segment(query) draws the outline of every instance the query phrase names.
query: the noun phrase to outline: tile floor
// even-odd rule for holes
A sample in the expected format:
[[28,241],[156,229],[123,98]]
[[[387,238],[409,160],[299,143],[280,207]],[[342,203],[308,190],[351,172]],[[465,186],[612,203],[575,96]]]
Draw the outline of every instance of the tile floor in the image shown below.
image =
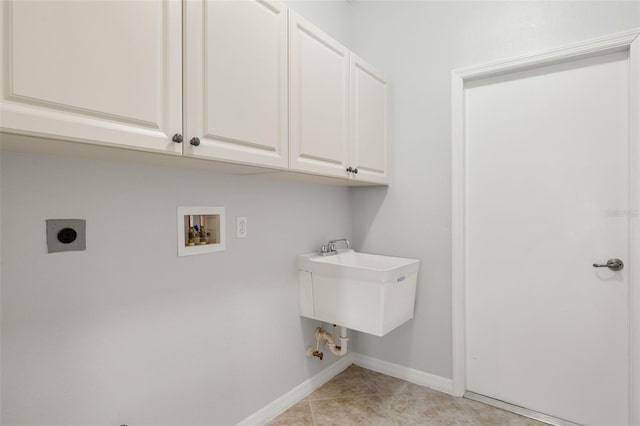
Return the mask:
[[353,365],[275,419],[268,423],[268,426],[275,426],[356,425],[494,425],[532,426],[545,424],[512,413],[470,400],[455,397]]

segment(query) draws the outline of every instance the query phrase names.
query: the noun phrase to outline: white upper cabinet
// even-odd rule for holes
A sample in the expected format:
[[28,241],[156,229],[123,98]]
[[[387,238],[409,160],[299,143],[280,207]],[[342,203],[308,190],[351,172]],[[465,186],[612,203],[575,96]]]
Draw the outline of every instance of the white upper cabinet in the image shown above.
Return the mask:
[[186,15],[185,38],[185,155],[280,168],[288,168],[287,65],[287,9],[282,3],[274,1],[194,1],[185,1]]
[[290,10],[289,17],[290,135],[290,169],[324,175],[348,178],[347,169],[349,137],[349,51],[317,28]]
[[182,94],[181,3],[177,1],[19,1],[5,0],[0,5],[1,41],[0,129],[5,132],[87,142],[160,152],[181,153],[181,144],[172,142],[172,135],[182,133]]
[[[33,136],[37,138],[6,137],[6,149],[20,149],[37,140],[43,152],[57,152],[52,139],[170,154],[338,178],[349,184],[385,184],[388,180],[387,141],[387,84],[374,69],[329,36],[276,0],[162,0],[134,1],[0,0],[0,121],[0,133]],[[129,156],[131,151],[120,150],[118,155]]]
[[355,54],[351,53],[350,79],[351,77],[350,156],[349,164],[354,170],[353,179],[378,183],[388,183],[387,130],[387,83],[374,69]]

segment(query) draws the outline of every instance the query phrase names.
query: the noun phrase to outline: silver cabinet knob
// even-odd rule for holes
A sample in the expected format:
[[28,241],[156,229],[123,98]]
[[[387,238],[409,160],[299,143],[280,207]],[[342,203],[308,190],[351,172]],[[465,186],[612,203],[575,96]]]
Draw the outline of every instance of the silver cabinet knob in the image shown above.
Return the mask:
[[198,137],[194,137],[190,140],[190,144],[194,146],[198,146],[200,145],[200,141]]
[[173,142],[178,143],[182,143],[183,141],[183,136],[181,134],[177,133],[173,135],[172,140]]
[[624,264],[620,259],[614,258],[613,259],[609,259],[606,264],[593,264],[593,267],[599,268],[604,267],[606,267],[613,271],[619,271],[623,269],[624,268]]

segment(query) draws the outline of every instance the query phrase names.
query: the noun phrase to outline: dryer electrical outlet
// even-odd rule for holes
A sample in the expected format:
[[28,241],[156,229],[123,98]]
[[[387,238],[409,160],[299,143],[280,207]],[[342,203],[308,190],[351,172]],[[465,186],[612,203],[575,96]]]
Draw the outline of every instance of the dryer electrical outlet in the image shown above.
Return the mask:
[[46,234],[48,253],[71,251],[82,251],[86,250],[86,221],[83,219],[48,219],[46,222]]

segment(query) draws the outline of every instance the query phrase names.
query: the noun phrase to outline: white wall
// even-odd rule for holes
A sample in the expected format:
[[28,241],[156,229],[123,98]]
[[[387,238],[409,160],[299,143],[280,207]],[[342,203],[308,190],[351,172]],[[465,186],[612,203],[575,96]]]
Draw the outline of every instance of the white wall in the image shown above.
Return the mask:
[[422,259],[415,319],[381,339],[363,334],[358,335],[355,350],[364,354],[441,376],[451,377],[451,252],[450,80],[452,69],[520,55],[640,26],[640,2],[562,2],[454,2],[354,1],[349,12],[354,24],[348,46],[388,75],[391,89],[391,106],[392,175],[389,188],[351,188],[354,240],[357,249]]

